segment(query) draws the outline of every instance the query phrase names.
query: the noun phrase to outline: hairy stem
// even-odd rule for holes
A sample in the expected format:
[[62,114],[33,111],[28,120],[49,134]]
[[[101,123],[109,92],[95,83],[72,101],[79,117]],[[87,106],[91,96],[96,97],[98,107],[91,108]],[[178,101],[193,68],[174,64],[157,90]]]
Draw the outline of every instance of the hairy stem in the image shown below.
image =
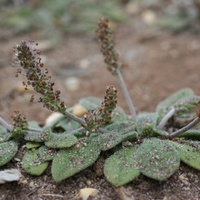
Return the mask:
[[63,114],[67,117],[81,124],[85,122],[83,119],[78,117],[66,110],[64,113],[61,114]]
[[169,135],[169,138],[173,138],[176,137],[190,129],[196,125],[200,122],[200,118],[198,117],[194,119],[194,120],[184,127],[174,132]]
[[73,135],[77,133],[85,130],[83,127],[81,127],[68,133],[66,134],[70,135]]
[[135,123],[136,119],[136,112],[133,104],[128,91],[123,77],[121,72],[118,68],[116,71],[119,81],[120,85],[120,86],[122,90],[122,91],[127,103],[132,116],[132,119]]
[[0,118],[0,124],[4,127],[11,132],[12,130],[13,132],[13,126],[9,124],[1,117]]
[[163,129],[166,125],[169,119],[174,115],[175,111],[175,110],[173,107],[163,118],[157,127],[158,130],[163,130]]

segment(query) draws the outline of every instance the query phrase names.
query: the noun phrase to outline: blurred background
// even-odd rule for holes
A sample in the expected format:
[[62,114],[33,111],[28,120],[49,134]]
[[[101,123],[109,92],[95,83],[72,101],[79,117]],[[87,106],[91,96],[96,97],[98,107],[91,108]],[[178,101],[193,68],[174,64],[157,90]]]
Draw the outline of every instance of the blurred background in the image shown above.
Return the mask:
[[[62,93],[62,97],[68,106],[72,106],[77,103],[80,98],[86,96],[96,96],[102,98],[107,85],[112,84],[118,87],[118,83],[115,77],[107,73],[105,64],[103,62],[95,32],[98,20],[103,17],[109,18],[111,27],[114,32],[116,40],[116,46],[122,58],[128,67],[124,70],[124,74],[127,84],[136,106],[136,111],[152,111],[158,102],[175,90],[185,87],[190,87],[197,92],[199,91],[198,77],[200,58],[199,60],[200,46],[199,42],[200,26],[200,0],[81,0],[45,0],[41,1],[37,0],[0,0],[0,103],[0,114],[9,120],[13,110],[18,109],[26,112],[29,110],[27,118],[31,120],[40,120],[42,123],[49,113],[36,103],[29,104],[30,93],[34,93],[34,91],[25,92],[21,86],[21,78],[15,79],[15,69],[9,66],[11,61],[13,52],[13,46],[21,41],[30,39],[37,41],[42,52],[42,60],[52,75],[56,83],[56,87],[60,89]],[[128,112],[127,106],[120,92],[119,93],[119,104]]]

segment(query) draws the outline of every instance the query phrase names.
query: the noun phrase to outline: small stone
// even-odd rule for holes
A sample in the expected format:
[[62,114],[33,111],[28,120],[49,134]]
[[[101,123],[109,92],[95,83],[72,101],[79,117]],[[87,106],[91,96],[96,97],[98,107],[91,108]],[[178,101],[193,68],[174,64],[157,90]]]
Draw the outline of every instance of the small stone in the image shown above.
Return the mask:
[[24,179],[21,183],[25,185],[29,182],[28,181],[27,179]]
[[84,188],[82,189],[81,189],[79,194],[82,199],[82,200],[86,200],[91,196],[96,196],[98,192],[98,190],[94,188]]
[[71,78],[67,78],[65,81],[65,84],[68,90],[71,91],[77,91],[80,87],[80,80],[78,78],[74,77],[69,77]]
[[88,186],[91,186],[92,182],[89,180],[87,180],[86,183]]
[[79,104],[76,104],[73,108],[73,109],[72,113],[77,116],[79,117],[83,117],[85,113],[86,114],[88,111],[86,108]]
[[58,112],[55,112],[53,113],[47,117],[47,119],[45,121],[45,125],[47,125],[47,126],[52,124],[57,121],[61,118],[62,118],[63,115],[62,114]]
[[18,158],[14,158],[15,161],[19,162],[22,161]]
[[18,169],[9,169],[11,170],[6,170],[0,171],[0,184],[6,183],[7,182],[18,181],[22,176],[22,175]]

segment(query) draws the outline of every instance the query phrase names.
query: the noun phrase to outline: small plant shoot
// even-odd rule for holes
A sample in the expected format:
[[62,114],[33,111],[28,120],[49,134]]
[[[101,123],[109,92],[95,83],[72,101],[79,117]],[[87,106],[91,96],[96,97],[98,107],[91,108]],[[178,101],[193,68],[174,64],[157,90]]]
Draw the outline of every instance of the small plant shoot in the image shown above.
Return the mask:
[[22,82],[26,90],[30,86],[38,93],[39,97],[31,96],[30,100],[33,102],[38,102],[42,104],[44,108],[60,113],[61,116],[49,124],[42,127],[35,122],[29,122],[23,114],[17,110],[12,117],[13,125],[9,124],[0,116],[0,166],[3,166],[12,160],[20,149],[25,148],[25,152],[22,156],[22,163],[21,167],[29,174],[38,176],[44,173],[48,166],[51,167],[51,172],[53,179],[57,182],[62,181],[76,174],[94,164],[97,159],[103,154],[107,157],[105,161],[103,172],[106,178],[110,183],[117,187],[121,186],[135,179],[141,174],[159,181],[164,181],[176,172],[182,162],[200,171],[200,113],[199,108],[200,100],[200,96],[195,95],[191,89],[187,88],[178,91],[159,103],[154,112],[150,113],[136,113],[133,103],[126,86],[122,72],[124,67],[115,48],[113,35],[109,27],[109,21],[106,19],[101,19],[98,24],[97,35],[108,71],[118,78],[121,89],[131,113],[126,114],[122,108],[117,105],[117,89],[112,85],[107,87],[104,98],[100,99],[94,97],[82,98],[78,103],[84,110],[84,114],[82,118],[74,114],[73,108],[68,108],[65,103],[60,99],[60,91],[55,89],[55,83],[51,81],[51,77],[41,60],[38,44],[33,41],[22,41],[14,47],[14,57],[12,63],[13,68],[16,70],[16,77],[22,76],[26,78]]

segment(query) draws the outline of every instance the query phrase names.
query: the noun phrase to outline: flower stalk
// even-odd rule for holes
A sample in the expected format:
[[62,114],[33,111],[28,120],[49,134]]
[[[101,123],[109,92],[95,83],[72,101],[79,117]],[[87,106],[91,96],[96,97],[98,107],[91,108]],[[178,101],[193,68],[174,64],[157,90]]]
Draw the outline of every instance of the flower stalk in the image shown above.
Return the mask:
[[97,32],[96,30],[98,38],[101,45],[101,51],[104,57],[104,60],[107,65],[107,68],[112,74],[117,76],[124,96],[128,105],[130,111],[132,116],[132,119],[135,123],[136,119],[136,112],[133,104],[129,94],[121,72],[124,65],[120,60],[119,57],[119,55],[114,48],[115,46],[113,35],[109,27],[108,23],[109,23],[108,19],[101,19],[99,22]]

